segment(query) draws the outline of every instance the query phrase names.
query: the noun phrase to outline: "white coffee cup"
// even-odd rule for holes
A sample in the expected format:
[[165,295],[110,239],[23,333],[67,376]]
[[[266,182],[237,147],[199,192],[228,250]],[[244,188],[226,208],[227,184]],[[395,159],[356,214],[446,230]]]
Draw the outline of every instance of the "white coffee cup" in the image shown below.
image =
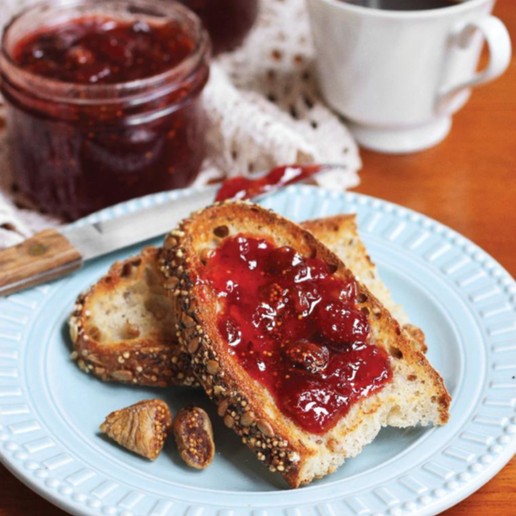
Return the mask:
[[[451,6],[425,10],[397,11],[358,6],[338,0],[307,0],[316,51],[316,67],[321,91],[328,104],[346,118],[352,132],[362,146],[383,152],[396,153],[413,152],[433,146],[445,138],[451,128],[451,115],[465,104],[473,87],[494,79],[503,73],[510,62],[511,44],[507,29],[499,19],[490,14],[495,0],[462,0]],[[489,61],[481,72],[476,69],[484,40],[489,50]]]

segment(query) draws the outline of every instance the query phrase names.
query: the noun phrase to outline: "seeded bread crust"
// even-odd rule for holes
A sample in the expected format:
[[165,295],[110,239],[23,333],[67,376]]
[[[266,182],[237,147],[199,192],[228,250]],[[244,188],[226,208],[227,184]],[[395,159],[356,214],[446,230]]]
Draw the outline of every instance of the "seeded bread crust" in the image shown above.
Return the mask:
[[[70,320],[70,330],[74,351],[72,355],[81,369],[105,381],[115,381],[149,386],[198,385],[191,369],[189,355],[182,352],[175,334],[175,309],[164,310],[162,297],[167,294],[162,285],[164,279],[158,265],[159,249],[151,247],[144,249],[139,255],[115,263],[105,275],[85,293],[78,298],[75,309]],[[409,321],[403,309],[393,301],[360,239],[354,215],[345,214],[305,222],[301,224],[339,257],[368,288],[372,291],[400,322]],[[426,351],[423,332],[414,326],[409,326],[420,333],[413,342],[422,352]],[[408,331],[409,325],[403,324],[403,329]]]
[[361,400],[330,430],[322,435],[309,433],[301,429],[280,411],[267,389],[248,375],[236,359],[227,352],[227,345],[217,330],[217,298],[208,285],[198,281],[203,266],[210,254],[226,237],[240,233],[268,238],[278,246],[289,245],[305,256],[317,256],[335,269],[335,274],[345,279],[353,276],[340,260],[308,231],[270,211],[249,203],[233,202],[214,205],[192,215],[166,237],[161,258],[162,270],[168,281],[169,296],[178,299],[177,335],[183,350],[191,354],[193,371],[209,397],[213,399],[226,426],[233,429],[247,446],[273,471],[279,471],[291,487],[298,487],[331,473],[349,457],[357,455],[377,434],[382,426],[442,425],[447,422],[450,397],[439,374],[432,368],[423,354],[414,347],[398,323],[365,286],[359,284],[358,307],[369,315],[372,342],[387,351],[393,372],[393,380],[377,393]]
[[136,257],[114,263],[106,274],[86,292],[79,296],[69,322],[70,334],[74,349],[72,357],[84,372],[93,374],[103,380],[147,386],[198,385],[190,367],[190,357],[178,345],[174,330],[176,309],[173,301],[167,295],[163,285],[165,279],[160,271],[158,257],[161,250],[148,246]]

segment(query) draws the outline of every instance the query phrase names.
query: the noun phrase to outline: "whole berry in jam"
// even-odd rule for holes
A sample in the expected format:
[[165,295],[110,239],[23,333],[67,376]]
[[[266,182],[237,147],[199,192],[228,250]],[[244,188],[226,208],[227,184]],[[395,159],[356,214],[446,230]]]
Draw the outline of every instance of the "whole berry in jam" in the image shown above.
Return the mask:
[[323,339],[325,339],[333,346],[356,343],[366,343],[369,333],[369,325],[366,314],[357,308],[340,300],[336,300],[318,307],[317,318],[318,327]]
[[287,344],[283,349],[284,356],[291,362],[294,367],[305,370],[310,373],[316,373],[325,369],[328,363],[329,357],[329,352],[327,347],[309,341],[305,339],[302,339],[296,342]]

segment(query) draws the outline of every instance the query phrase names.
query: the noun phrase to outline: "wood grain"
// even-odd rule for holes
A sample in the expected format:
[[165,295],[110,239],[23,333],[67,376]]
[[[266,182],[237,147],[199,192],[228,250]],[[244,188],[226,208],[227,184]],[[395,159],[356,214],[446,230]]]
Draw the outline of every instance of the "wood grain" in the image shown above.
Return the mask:
[[55,279],[67,273],[77,269],[82,265],[82,258],[80,254],[63,235],[51,228],[38,233],[17,245],[0,251],[0,295],[6,295],[22,289]]
[[[472,98],[463,110],[455,116],[451,133],[444,143],[430,150],[408,156],[389,156],[363,151],[363,168],[361,172],[361,184],[357,191],[392,201],[429,215],[461,233],[483,248],[496,259],[514,276],[516,272],[516,246],[515,241],[516,219],[516,87],[516,60],[514,57],[510,69],[502,78],[473,92]],[[513,459],[500,473],[483,487],[456,506],[445,512],[445,516],[508,516],[515,513],[516,501],[516,460]],[[55,515],[64,514],[22,484],[0,465],[0,516]],[[516,35],[516,1],[502,0],[496,4],[495,12],[505,23],[512,35]]]

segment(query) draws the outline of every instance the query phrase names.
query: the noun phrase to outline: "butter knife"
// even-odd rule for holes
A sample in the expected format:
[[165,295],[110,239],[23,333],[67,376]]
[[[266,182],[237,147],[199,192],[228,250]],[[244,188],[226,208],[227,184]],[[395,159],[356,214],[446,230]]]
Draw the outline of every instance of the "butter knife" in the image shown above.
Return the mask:
[[86,224],[65,226],[40,232],[16,246],[0,251],[0,297],[61,277],[80,268],[86,261],[152,238],[165,234],[176,226],[179,221],[216,200],[239,199],[250,199],[256,201],[290,184],[312,179],[316,175],[343,167],[337,164],[323,164],[299,165],[295,164],[276,167],[264,174],[258,174],[255,178],[247,179],[240,176],[227,180],[220,188],[215,186],[191,191],[185,195],[133,213],[129,213],[109,220]]
[[108,220],[87,224],[65,226],[40,232],[17,245],[0,251],[0,296],[4,296],[63,276],[80,268],[86,261],[152,238],[162,235],[174,228],[179,221],[188,216],[194,211],[202,208],[213,202],[216,191],[216,187],[208,187],[190,193],[184,196]]

